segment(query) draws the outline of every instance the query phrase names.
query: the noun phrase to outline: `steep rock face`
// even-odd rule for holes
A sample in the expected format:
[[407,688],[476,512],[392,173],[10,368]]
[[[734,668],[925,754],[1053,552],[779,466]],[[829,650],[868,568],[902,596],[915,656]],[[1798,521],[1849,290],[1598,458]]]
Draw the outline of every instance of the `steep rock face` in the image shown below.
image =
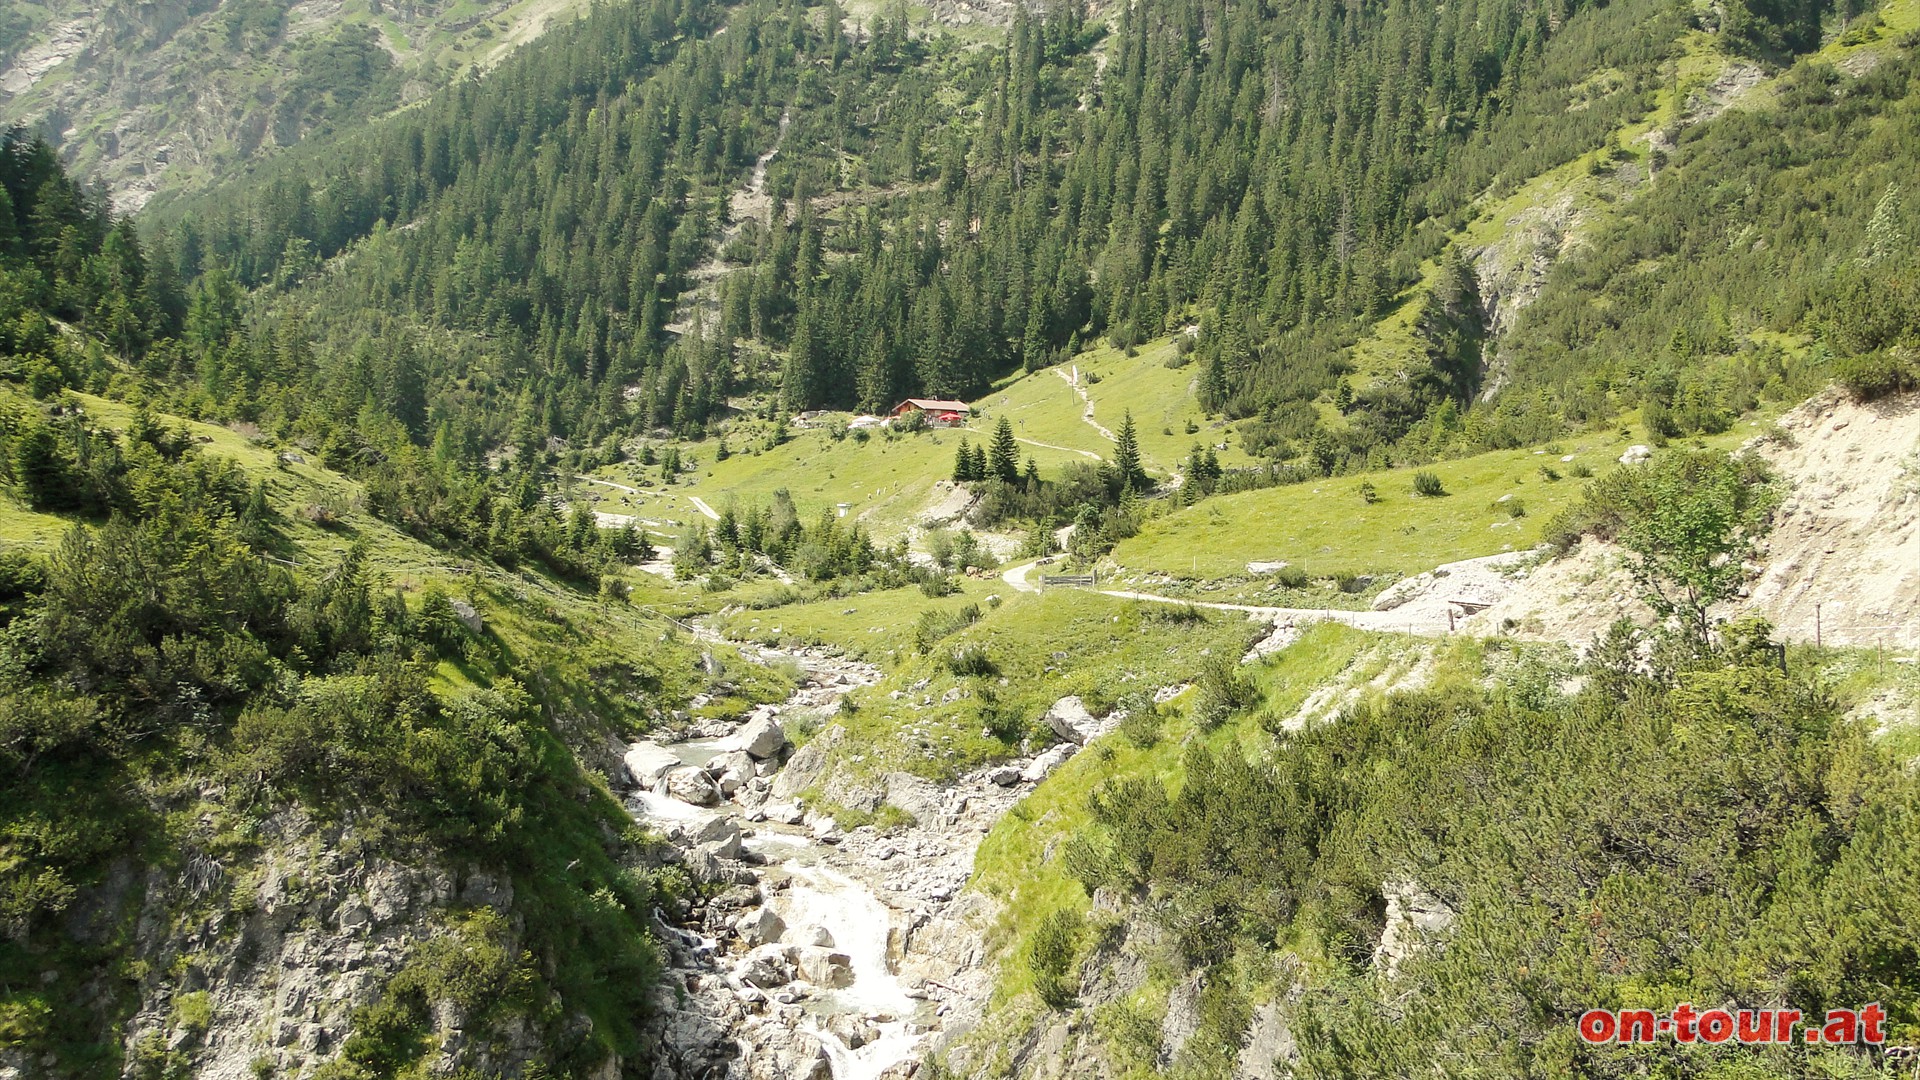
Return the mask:
[[108,186],[121,210],[136,210],[161,188],[299,140],[317,128],[380,113],[430,92],[471,62],[488,63],[540,33],[554,16],[579,6],[570,0],[493,0],[477,8],[434,1],[372,5],[377,32],[335,0],[259,5],[246,0],[122,0],[98,5],[56,0],[20,32],[20,41],[0,44],[0,123],[27,122],[58,142],[69,164]]
[[[105,927],[130,897],[137,897],[131,947],[145,973],[137,988],[138,1007],[121,1032],[129,1077],[156,1061],[208,1080],[245,1080],[270,1066],[277,1077],[302,1077],[338,1055],[354,1027],[355,1011],[376,1003],[425,942],[463,939],[458,923],[484,912],[502,957],[518,956],[522,927],[511,884],[496,875],[429,864],[410,866],[365,850],[346,829],[318,826],[299,814],[280,814],[264,824],[259,858],[225,867],[206,855],[190,855],[186,873],[121,865],[95,889],[76,924],[76,934]],[[514,1076],[549,1054],[547,1042],[525,1012],[497,1008],[480,1017],[464,1002],[429,995],[430,1068],[440,1072],[467,1067],[488,1075]]]

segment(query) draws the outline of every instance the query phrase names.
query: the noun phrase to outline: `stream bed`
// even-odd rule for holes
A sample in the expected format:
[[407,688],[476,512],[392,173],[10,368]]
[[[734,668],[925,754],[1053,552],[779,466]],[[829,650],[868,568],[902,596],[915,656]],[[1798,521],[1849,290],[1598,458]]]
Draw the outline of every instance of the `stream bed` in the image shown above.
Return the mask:
[[[831,720],[845,694],[878,681],[880,670],[816,649],[778,650],[748,647],[749,660],[792,663],[804,674],[801,686],[780,706],[761,706],[724,736],[705,724],[680,741],[637,745],[627,758],[634,783],[627,802],[636,819],[674,843],[693,876],[720,890],[700,911],[661,929],[670,967],[670,1001],[662,1000],[664,1053],[675,1076],[858,1080],[913,1075],[926,1040],[941,1024],[944,1009],[907,953],[913,932],[930,921],[934,891],[952,898],[965,876],[920,895],[881,884],[902,885],[901,829],[883,837],[871,828],[847,830],[807,810],[782,775],[793,762],[780,722],[817,727]],[[943,818],[937,789],[922,793],[936,825]],[[964,864],[985,828],[968,828]]]
[[[1061,740],[1029,760],[986,767],[942,785],[900,771],[861,780],[833,795],[842,804],[891,805],[911,819],[887,830],[843,827],[802,802],[831,768],[826,748],[843,732],[831,722],[846,694],[880,681],[880,669],[823,650],[738,646],[751,662],[794,664],[804,679],[785,703],[759,706],[736,722],[689,724],[681,740],[634,744],[628,751],[629,807],[636,820],[668,838],[691,875],[708,887],[705,903],[658,926],[670,971],[660,1001],[660,1054],[673,1077],[763,1080],[874,1080],[913,1076],[927,1052],[972,1024],[992,987],[981,938],[995,911],[992,902],[965,890],[978,844],[999,817],[1082,744],[1112,725],[1089,718],[1075,697],[1056,702]],[[797,752],[788,744],[783,723],[817,733]]]

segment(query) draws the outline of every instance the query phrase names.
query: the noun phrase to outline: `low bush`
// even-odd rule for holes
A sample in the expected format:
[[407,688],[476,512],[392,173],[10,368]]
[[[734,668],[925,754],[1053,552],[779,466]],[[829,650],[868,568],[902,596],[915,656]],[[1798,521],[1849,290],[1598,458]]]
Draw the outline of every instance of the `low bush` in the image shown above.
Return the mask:
[[1216,728],[1235,712],[1248,708],[1259,700],[1259,692],[1250,676],[1243,672],[1233,658],[1214,657],[1205,665],[1196,681],[1195,697],[1189,711],[1193,722],[1204,731]]
[[1905,350],[1891,349],[1862,355],[1839,358],[1834,363],[1835,377],[1858,401],[1870,401],[1895,393],[1920,388],[1920,367]]
[[977,676],[981,677],[995,675],[998,670],[988,650],[981,646],[969,645],[957,648],[947,657],[947,667],[955,676],[964,677]]

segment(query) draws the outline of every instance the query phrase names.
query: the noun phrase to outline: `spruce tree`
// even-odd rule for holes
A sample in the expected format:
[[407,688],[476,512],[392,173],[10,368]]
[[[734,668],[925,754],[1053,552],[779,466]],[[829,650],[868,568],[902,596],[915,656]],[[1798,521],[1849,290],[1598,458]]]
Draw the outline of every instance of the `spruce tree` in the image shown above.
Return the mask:
[[0,184],[0,256],[13,255],[19,244],[19,232],[12,200],[5,187]]
[[1149,482],[1141,463],[1141,458],[1134,421],[1129,410],[1125,413],[1116,444],[1114,468],[1122,490],[1144,492],[1149,488]]
[[1036,303],[1032,308],[1025,328],[1022,345],[1022,357],[1024,368],[1029,372],[1036,372],[1045,366],[1048,354],[1045,336],[1045,322],[1042,306]]
[[1007,483],[1016,483],[1019,478],[1019,460],[1017,443],[1009,420],[1003,416],[997,423],[990,449],[987,470],[988,474]]
[[55,432],[43,424],[35,423],[29,425],[15,437],[12,449],[12,468],[14,480],[29,506],[37,510],[64,510],[76,505],[74,480],[71,464]]
[[966,482],[972,479],[972,461],[969,443],[963,438],[958,445],[952,479],[956,482]]

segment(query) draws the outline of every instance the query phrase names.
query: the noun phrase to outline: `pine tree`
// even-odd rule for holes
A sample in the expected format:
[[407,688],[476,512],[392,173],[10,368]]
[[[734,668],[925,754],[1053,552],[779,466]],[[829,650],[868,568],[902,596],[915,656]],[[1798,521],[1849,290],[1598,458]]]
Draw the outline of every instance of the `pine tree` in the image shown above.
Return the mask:
[[1035,372],[1044,367],[1047,357],[1047,349],[1045,337],[1045,323],[1042,306],[1037,303],[1032,306],[1023,336],[1022,349],[1023,365],[1028,372]]
[[1122,491],[1145,492],[1149,486],[1149,481],[1142,465],[1134,421],[1128,409],[1123,418],[1123,422],[1117,438],[1114,461],[1114,469]]
[[1004,416],[998,419],[989,453],[986,473],[1007,483],[1016,483],[1019,478],[1019,460],[1017,444],[1010,421]]
[[0,185],[0,258],[15,254],[15,250],[19,245],[19,232],[12,200],[5,187]]
[[257,550],[265,550],[275,538],[272,527],[272,512],[265,481],[261,479],[254,484],[248,499],[239,516],[237,524],[239,533],[244,542]]
[[963,438],[960,442],[956,452],[956,459],[952,479],[956,482],[966,482],[972,480],[972,461],[969,443]]
[[1866,231],[1866,237],[1858,260],[1861,265],[1872,267],[1906,250],[1906,239],[1900,227],[1902,217],[1901,192],[1898,183],[1889,183],[1877,205]]
[[35,423],[21,431],[13,441],[12,465],[13,477],[29,506],[38,510],[62,510],[76,505],[75,486],[71,463],[55,432],[43,424]]

